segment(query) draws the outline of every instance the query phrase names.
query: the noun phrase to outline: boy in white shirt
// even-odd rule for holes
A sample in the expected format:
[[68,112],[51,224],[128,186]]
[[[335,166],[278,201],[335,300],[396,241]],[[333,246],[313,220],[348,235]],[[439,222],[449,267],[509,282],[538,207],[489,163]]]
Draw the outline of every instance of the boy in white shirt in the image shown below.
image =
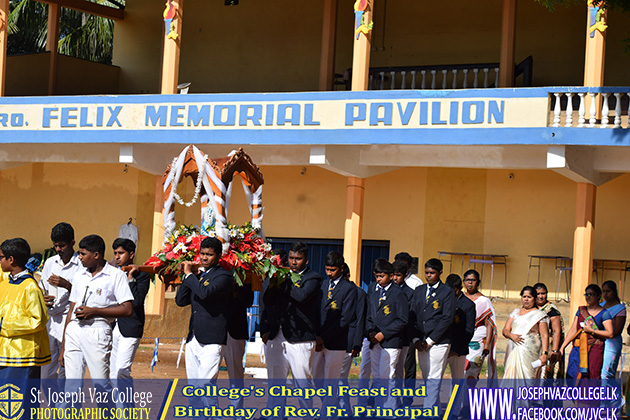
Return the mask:
[[70,302],[60,360],[66,371],[66,378],[71,379],[83,379],[85,365],[87,365],[93,380],[106,380],[101,382],[105,387],[109,386],[109,364],[112,342],[112,333],[111,324],[115,318],[131,317],[133,296],[128,284],[127,275],[122,271],[108,264],[104,258],[105,244],[99,235],[88,235],[79,242],[79,257],[86,270],[77,273],[73,279],[73,286],[69,298]]
[[72,278],[78,272],[84,270],[78,255],[73,248],[75,244],[74,231],[70,224],[62,222],[52,227],[51,238],[56,255],[46,260],[42,271],[41,282],[44,293],[44,299],[48,309],[49,321],[47,325],[52,360],[50,364],[43,366],[41,372],[42,379],[63,380],[65,376],[65,368],[59,364],[59,358],[66,318],[70,306],[69,297],[72,286]]

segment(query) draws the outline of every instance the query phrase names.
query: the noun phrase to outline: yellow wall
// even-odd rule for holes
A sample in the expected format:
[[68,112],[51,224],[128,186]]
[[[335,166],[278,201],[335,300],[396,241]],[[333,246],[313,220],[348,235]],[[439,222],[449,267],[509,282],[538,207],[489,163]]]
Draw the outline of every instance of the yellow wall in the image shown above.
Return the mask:
[[[62,95],[117,94],[119,89],[119,67],[92,62],[62,55],[58,55],[57,73],[57,93]],[[6,84],[6,96],[46,96],[48,92],[48,85],[50,54],[46,52],[42,53],[28,54],[9,56],[7,61]]]
[[139,229],[139,256],[145,259],[149,254],[154,190],[155,186],[153,176],[131,168],[124,174],[124,165],[51,164],[36,163],[3,170],[0,177],[0,189],[3,199],[0,205],[0,212],[3,216],[3,225],[2,234],[4,238],[23,237],[29,242],[33,251],[39,252],[51,246],[50,235],[51,228],[57,223],[63,221],[70,223],[74,227],[76,241],[89,234],[100,234],[108,246],[106,254],[107,259],[114,257],[109,247],[117,237],[119,227],[132,216]]
[[[508,254],[508,290],[513,298],[527,282],[529,255],[572,255],[575,217],[576,184],[552,171],[421,168],[406,168],[366,179],[364,239],[390,240],[390,259],[398,252],[406,251],[419,258],[421,264],[441,250],[462,252]],[[119,226],[132,217],[140,232],[138,263],[149,257],[156,176],[130,168],[124,173],[124,165],[50,164],[37,163],[4,170],[0,173],[0,190],[4,199],[0,205],[4,238],[22,236],[28,240],[35,252],[50,247],[49,233],[52,226],[62,220],[74,225],[77,239],[93,232],[103,236],[108,246],[116,238]],[[346,178],[317,167],[308,166],[302,176],[302,167],[261,167],[265,180],[263,199],[265,233],[272,237],[342,239],[344,226]],[[628,259],[625,252],[630,246],[630,223],[625,216],[630,200],[625,192],[630,189],[630,175],[624,175],[598,188],[594,256],[603,259]],[[241,183],[235,178],[228,220],[239,225],[250,219]],[[176,221],[188,224],[199,224],[199,204],[189,208],[176,205]],[[556,296],[553,261],[544,261],[540,277]],[[190,200],[194,190],[193,180],[187,180],[177,188],[184,200]],[[504,272],[498,267],[493,282],[495,296],[502,291]],[[445,275],[452,271],[462,275],[461,259],[455,259],[453,267],[445,266]],[[487,266],[483,274],[484,292],[490,285],[490,274]],[[608,270],[603,278],[619,281],[619,272]],[[536,283],[535,269],[528,284]],[[108,247],[107,258],[112,257]]]
[[[185,2],[179,82],[192,82],[191,92],[227,92],[306,91],[317,90],[320,52],[323,0],[307,3],[290,0],[257,0],[226,8],[222,2]],[[455,64],[499,62],[500,31],[502,1],[473,2],[461,0],[446,10],[440,2],[401,1],[376,1],[371,66],[389,66]],[[533,0],[518,2],[517,21],[516,62],[530,55],[534,56],[534,86],[581,85],[583,81],[584,51],[586,33],[586,6],[578,5],[549,12]],[[157,93],[159,89],[163,26],[161,18],[162,4],[147,0],[137,0],[127,6],[125,20],[115,24],[114,63],[121,66],[121,93]],[[630,55],[623,53],[628,18],[610,13],[609,22],[605,83],[610,86],[628,84],[627,69],[630,65]],[[354,16],[351,1],[339,1],[335,71],[340,74],[351,66]]]

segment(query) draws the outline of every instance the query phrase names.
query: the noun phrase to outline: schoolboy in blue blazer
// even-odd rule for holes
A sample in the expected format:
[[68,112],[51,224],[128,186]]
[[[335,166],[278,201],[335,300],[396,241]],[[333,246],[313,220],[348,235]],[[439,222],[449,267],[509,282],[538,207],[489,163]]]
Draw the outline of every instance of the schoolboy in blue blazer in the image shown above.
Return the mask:
[[443,267],[441,260],[433,258],[425,262],[425,276],[427,283],[421,285],[415,289],[413,303],[410,314],[411,322],[412,340],[418,352],[418,361],[423,377],[427,382],[427,396],[424,400],[424,408],[431,408],[439,403],[439,390],[451,344],[451,327],[454,319],[456,306],[455,291],[440,281]]

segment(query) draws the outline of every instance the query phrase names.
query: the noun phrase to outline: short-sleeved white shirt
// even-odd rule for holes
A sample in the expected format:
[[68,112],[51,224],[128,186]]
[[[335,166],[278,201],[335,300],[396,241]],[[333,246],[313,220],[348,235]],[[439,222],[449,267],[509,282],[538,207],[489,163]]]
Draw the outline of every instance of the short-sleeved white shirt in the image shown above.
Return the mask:
[[77,272],[85,270],[79,258],[78,253],[75,252],[68,263],[64,265],[63,261],[59,255],[53,256],[45,261],[41,276],[41,283],[44,290],[45,294],[56,296],[53,306],[48,309],[50,316],[66,315],[69,308],[69,297],[70,293],[67,289],[50,285],[47,280],[53,275],[61,277],[72,283],[74,277]]
[[406,285],[415,290],[415,288],[416,288],[422,284],[423,284],[422,280],[415,275],[413,274],[409,274],[407,278],[405,280]]
[[[86,306],[96,308],[105,308],[115,306],[134,299],[133,295],[129,286],[127,275],[121,270],[106,263],[102,270],[94,277],[89,271],[85,270],[76,274],[73,280],[73,285],[69,300],[75,304],[75,308],[82,306]],[[86,320],[78,320],[73,312],[71,321],[78,321],[80,326],[91,327],[99,327],[108,326],[114,319],[101,317],[97,317]]]

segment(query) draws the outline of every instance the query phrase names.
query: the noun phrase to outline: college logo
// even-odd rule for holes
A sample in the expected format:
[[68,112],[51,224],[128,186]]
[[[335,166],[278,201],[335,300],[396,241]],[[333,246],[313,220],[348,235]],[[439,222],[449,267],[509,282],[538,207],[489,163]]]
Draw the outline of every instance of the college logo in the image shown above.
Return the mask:
[[20,388],[12,384],[6,384],[0,388],[0,420],[19,420],[24,413],[24,409],[22,407],[23,399],[23,395]]
[[389,315],[391,312],[390,307],[389,309],[389,305],[385,305],[383,309],[385,315]]
[[438,300],[434,300],[436,301],[433,301],[433,306],[434,310],[437,310],[439,308],[439,304]]

